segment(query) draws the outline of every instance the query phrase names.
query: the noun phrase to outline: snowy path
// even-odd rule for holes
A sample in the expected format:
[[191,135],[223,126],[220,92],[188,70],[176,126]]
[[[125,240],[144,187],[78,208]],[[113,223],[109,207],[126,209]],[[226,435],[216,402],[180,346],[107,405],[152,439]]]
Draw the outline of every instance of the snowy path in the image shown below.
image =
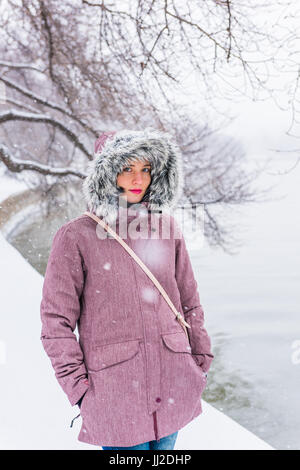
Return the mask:
[[[0,336],[0,371],[1,377],[0,400],[0,449],[79,449],[98,450],[98,447],[82,443],[76,440],[80,429],[80,418],[75,421],[73,428],[70,428],[70,422],[78,413],[78,407],[71,407],[64,393],[57,383],[51,364],[42,346],[40,339],[41,324],[40,319],[40,307],[43,278],[21,255],[16,249],[9,244],[0,231],[0,275],[1,297]],[[203,450],[247,450],[272,450],[272,447],[218,410],[203,400],[203,413],[179,432],[175,449],[190,450],[198,449]],[[24,184],[0,175],[1,182],[0,201],[12,194],[26,188]]]
[[[1,405],[0,418],[0,449],[86,449],[97,450],[97,447],[84,444],[77,441],[80,426],[80,418],[75,421],[73,428],[69,427],[71,419],[78,414],[78,407],[71,407],[55,378],[50,361],[43,350],[40,338],[41,323],[39,314],[43,277],[32,268],[15,248],[9,244],[0,233],[0,253],[1,265],[0,272],[1,294],[0,343],[0,364],[1,378],[0,401]],[[203,413],[179,432],[175,449],[273,449],[268,444],[207,403],[203,400]]]

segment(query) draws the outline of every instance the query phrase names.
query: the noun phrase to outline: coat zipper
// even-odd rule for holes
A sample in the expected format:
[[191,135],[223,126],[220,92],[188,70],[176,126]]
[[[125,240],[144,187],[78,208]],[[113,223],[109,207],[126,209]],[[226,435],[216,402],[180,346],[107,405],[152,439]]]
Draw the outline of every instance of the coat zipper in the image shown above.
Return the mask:
[[[157,439],[158,435],[157,424],[157,419],[156,412],[157,411],[153,412],[154,426],[154,430],[156,441],[159,442],[159,439]],[[145,328],[142,310],[140,298],[139,293],[138,295],[139,303],[140,307],[142,322],[143,327],[144,339],[146,342]],[[132,266],[135,279],[137,286],[137,281],[136,274],[134,268],[134,264],[132,258],[131,260]],[[147,349],[145,346],[145,355],[146,365],[147,363]],[[146,371],[146,385],[148,391],[147,382],[147,369]]]
[[81,417],[80,412],[76,417],[72,419],[70,426],[71,427],[72,427],[75,420],[76,420],[80,415]]
[[159,442],[159,439],[157,439],[158,437],[157,422],[157,418],[156,411],[153,412],[154,425],[154,429],[156,441]]

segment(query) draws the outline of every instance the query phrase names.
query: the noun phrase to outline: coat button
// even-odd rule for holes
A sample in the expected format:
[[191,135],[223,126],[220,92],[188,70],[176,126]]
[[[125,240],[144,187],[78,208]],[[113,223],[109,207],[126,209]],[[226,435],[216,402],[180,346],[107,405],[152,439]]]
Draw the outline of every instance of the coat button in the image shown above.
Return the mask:
[[157,397],[156,400],[157,403],[161,402],[161,398]]

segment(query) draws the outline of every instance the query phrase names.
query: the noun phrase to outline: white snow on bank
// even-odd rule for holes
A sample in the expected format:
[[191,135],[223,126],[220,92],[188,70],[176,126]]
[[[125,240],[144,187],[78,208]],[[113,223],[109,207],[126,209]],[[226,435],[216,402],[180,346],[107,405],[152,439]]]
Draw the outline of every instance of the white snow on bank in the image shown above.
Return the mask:
[[23,182],[4,174],[4,169],[0,167],[0,203],[4,200],[11,195],[21,191],[24,190],[28,189],[28,186]]
[[[0,372],[1,376],[0,399],[0,449],[80,449],[101,450],[96,446],[81,443],[76,439],[80,429],[81,418],[77,419],[71,429],[70,422],[79,412],[77,406],[71,407],[66,396],[56,381],[50,361],[42,347],[40,339],[41,324],[39,311],[42,291],[43,277],[25,261],[19,252],[6,241],[0,233],[0,279],[1,287],[0,350]],[[211,449],[215,450],[226,449],[271,449],[273,448],[203,400],[203,413],[179,432],[175,449]]]
[[[80,413],[77,406],[71,407],[67,398],[55,378],[51,363],[44,350],[40,339],[41,327],[40,312],[43,278],[0,233],[0,275],[1,297],[0,336],[0,372],[1,376],[0,399],[0,449],[22,449],[27,450],[52,449],[82,449],[97,450],[102,448],[77,441],[81,422],[79,417],[70,429],[70,421]],[[202,399],[203,413],[180,431],[174,449],[187,450],[232,450],[272,450],[272,447]],[[0,202],[10,195],[27,188],[25,184],[0,174]]]

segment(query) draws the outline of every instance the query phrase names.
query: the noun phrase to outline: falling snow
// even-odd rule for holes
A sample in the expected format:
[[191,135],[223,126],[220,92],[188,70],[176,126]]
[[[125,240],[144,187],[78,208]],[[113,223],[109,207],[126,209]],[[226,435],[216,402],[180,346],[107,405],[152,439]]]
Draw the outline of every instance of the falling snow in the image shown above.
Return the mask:
[[162,266],[168,263],[167,254],[163,243],[158,240],[153,239],[147,240],[139,239],[141,240],[136,240],[135,249],[136,253],[148,267],[155,267]]
[[142,295],[143,299],[149,302],[155,302],[157,299],[158,294],[157,293],[155,289],[148,287],[142,289]]

